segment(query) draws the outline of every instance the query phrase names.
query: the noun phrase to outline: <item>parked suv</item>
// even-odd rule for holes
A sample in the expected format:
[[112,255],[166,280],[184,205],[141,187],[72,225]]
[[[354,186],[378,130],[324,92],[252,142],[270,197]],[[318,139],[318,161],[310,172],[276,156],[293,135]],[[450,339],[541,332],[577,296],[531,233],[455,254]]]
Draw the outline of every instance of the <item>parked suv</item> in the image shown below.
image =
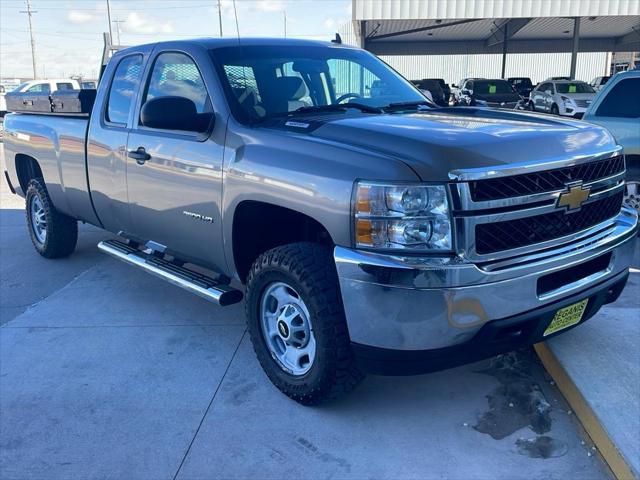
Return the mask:
[[445,94],[438,80],[434,79],[424,79],[420,80],[413,80],[412,83],[419,89],[424,93],[429,92],[432,101],[439,106],[448,106],[448,103],[445,99]]
[[465,106],[481,106],[510,109],[515,109],[521,106],[521,98],[512,85],[508,81],[501,79],[495,79],[491,80],[483,79],[476,79],[472,80],[467,80],[461,89],[458,104]]
[[569,116],[577,118],[581,118],[584,113],[587,109],[595,96],[595,91],[591,86],[584,82],[580,81],[563,81],[546,81],[541,83],[531,92],[528,104],[528,109],[532,111],[540,111],[550,113],[556,115]]
[[635,69],[619,73],[612,77],[598,94],[584,116],[584,120],[601,125],[611,132],[619,143],[624,147],[627,171],[625,197],[625,204],[640,212],[640,70]]
[[515,89],[521,97],[525,98],[529,98],[530,93],[534,87],[530,78],[528,77],[511,77],[506,80],[515,88]]

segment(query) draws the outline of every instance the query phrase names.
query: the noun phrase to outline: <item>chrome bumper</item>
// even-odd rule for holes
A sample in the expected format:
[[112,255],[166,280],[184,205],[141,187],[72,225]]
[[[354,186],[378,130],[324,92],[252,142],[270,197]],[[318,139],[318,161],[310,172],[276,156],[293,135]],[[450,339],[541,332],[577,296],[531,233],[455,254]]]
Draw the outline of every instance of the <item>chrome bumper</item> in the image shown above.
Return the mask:
[[[628,270],[634,254],[634,245],[638,224],[637,213],[624,208],[613,224],[586,238],[551,249],[531,253],[511,260],[488,264],[473,264],[459,257],[452,258],[391,256],[336,247],[334,254],[351,342],[363,345],[395,350],[426,350],[448,347],[468,341],[488,322],[524,313],[572,296],[620,275]],[[560,286],[543,294],[538,294],[538,280],[542,277],[592,260],[611,252],[609,267]]]

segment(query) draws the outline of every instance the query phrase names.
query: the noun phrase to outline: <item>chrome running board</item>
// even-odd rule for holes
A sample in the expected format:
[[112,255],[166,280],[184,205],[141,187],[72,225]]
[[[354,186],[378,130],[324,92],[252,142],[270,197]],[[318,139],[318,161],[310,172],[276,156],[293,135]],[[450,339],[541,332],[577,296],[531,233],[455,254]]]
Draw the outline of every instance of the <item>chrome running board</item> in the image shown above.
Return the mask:
[[145,251],[135,248],[124,242],[117,240],[101,241],[98,245],[99,250],[121,261],[140,268],[149,273],[221,306],[225,306],[240,302],[243,296],[242,292],[212,278],[186,268],[173,262],[166,260],[149,249]]

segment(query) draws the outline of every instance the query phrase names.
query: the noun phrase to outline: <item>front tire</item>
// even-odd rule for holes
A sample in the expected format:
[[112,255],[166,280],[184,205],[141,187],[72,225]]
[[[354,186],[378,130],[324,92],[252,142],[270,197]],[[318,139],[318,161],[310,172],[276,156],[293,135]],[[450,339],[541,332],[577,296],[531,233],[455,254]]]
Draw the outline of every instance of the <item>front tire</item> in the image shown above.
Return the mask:
[[550,114],[558,116],[560,115],[559,108],[556,104],[553,104],[551,108]]
[[58,212],[53,205],[42,179],[32,179],[28,185],[26,193],[26,219],[31,240],[37,252],[44,257],[50,259],[67,257],[75,250],[78,234],[77,220]]
[[343,308],[337,275],[330,248],[315,243],[295,243],[274,248],[259,256],[252,267],[247,280],[246,299],[247,326],[256,355],[264,371],[275,386],[292,399],[304,405],[315,405],[334,399],[351,391],[363,377],[355,362],[350,346],[350,341]]

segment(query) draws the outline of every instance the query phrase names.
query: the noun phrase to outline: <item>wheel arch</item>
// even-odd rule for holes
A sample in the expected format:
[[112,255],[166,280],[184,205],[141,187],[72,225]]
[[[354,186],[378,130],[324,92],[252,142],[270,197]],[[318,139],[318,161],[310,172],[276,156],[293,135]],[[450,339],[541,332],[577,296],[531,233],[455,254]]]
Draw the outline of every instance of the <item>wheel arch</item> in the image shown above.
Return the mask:
[[275,247],[292,243],[307,241],[334,246],[334,242],[327,228],[318,221],[307,214],[268,202],[252,200],[243,200],[234,210],[232,225],[232,251],[233,257],[232,264],[239,279],[244,283],[251,267],[260,254]]
[[15,155],[15,167],[18,181],[23,193],[25,194],[29,183],[32,179],[39,178],[45,180],[38,160],[30,155],[20,153]]

